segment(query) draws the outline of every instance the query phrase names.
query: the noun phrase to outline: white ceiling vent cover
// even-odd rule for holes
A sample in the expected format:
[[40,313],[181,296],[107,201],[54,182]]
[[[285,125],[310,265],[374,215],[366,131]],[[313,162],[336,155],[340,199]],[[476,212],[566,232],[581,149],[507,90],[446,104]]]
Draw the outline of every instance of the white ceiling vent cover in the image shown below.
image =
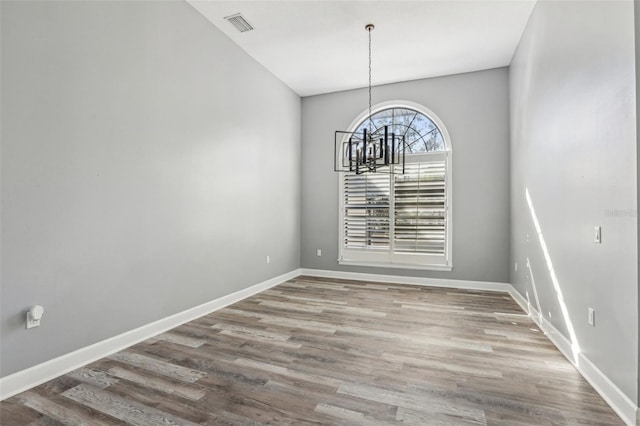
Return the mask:
[[244,32],[249,31],[255,28],[249,24],[243,16],[239,13],[233,15],[225,17],[224,18],[236,27],[240,32]]

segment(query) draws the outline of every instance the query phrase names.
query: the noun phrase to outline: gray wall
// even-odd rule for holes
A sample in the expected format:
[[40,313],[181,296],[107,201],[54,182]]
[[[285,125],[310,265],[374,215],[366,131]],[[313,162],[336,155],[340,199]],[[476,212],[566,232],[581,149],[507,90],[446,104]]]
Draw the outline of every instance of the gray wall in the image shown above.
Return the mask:
[[[247,55],[184,1],[170,2],[1,2],[2,140],[1,376],[14,372],[241,289],[299,267],[300,221],[300,98]],[[44,304],[45,312],[41,328],[25,330],[24,310],[34,303]],[[272,256],[268,266],[264,256]]]
[[[443,121],[451,137],[453,158],[453,270],[449,272],[358,267],[338,265],[338,173],[333,171],[333,139],[335,130],[346,130],[352,120],[367,108],[368,97],[366,89],[355,90],[302,98],[302,242],[301,265],[305,268],[494,282],[508,282],[509,236],[509,120],[508,72],[506,68],[380,86],[373,89],[373,104],[391,100],[404,100],[418,103],[430,109]],[[322,249],[322,257],[315,256],[317,248]]]
[[[636,137],[633,5],[631,1],[538,2],[510,67],[511,121],[511,221],[512,248],[511,282],[558,329],[569,339],[576,340],[582,352],[635,402],[637,394],[638,343],[638,257],[636,207]],[[602,226],[602,244],[593,244],[593,230],[596,225]],[[596,314],[595,328],[587,324],[587,307],[594,307]],[[534,212],[540,225],[541,239],[534,225]],[[526,190],[530,193],[531,209],[526,199]],[[517,262],[520,268],[515,273],[512,262]],[[542,241],[548,250],[545,257]]]

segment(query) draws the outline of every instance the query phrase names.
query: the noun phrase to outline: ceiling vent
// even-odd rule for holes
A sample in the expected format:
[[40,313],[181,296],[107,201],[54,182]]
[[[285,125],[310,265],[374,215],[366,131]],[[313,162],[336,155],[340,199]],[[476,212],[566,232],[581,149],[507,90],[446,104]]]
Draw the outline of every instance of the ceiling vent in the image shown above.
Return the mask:
[[244,32],[249,31],[254,29],[254,27],[249,24],[243,16],[239,13],[237,13],[237,14],[225,17],[224,19],[225,19],[235,26],[240,32]]

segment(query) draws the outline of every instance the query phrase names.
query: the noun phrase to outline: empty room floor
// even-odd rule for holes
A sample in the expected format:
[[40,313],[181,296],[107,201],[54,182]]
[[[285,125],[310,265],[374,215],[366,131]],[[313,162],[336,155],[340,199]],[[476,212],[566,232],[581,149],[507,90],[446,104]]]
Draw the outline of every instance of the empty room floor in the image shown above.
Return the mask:
[[93,363],[2,402],[0,416],[1,425],[38,425],[79,424],[99,425],[218,424],[316,424],[492,424],[496,425],[573,424],[623,424],[619,418],[506,293],[336,280],[301,276]]

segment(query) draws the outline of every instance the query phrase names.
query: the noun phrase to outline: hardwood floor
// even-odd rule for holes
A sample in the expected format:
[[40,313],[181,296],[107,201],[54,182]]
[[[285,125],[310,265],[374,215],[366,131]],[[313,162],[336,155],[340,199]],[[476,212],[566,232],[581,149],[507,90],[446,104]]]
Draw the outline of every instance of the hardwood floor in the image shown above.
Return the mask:
[[298,277],[246,300],[186,324],[1,402],[0,419],[2,425],[44,425],[77,424],[97,425],[288,424],[417,424],[421,425],[468,424],[514,425],[599,424],[614,425],[623,423],[506,293],[497,293]]

